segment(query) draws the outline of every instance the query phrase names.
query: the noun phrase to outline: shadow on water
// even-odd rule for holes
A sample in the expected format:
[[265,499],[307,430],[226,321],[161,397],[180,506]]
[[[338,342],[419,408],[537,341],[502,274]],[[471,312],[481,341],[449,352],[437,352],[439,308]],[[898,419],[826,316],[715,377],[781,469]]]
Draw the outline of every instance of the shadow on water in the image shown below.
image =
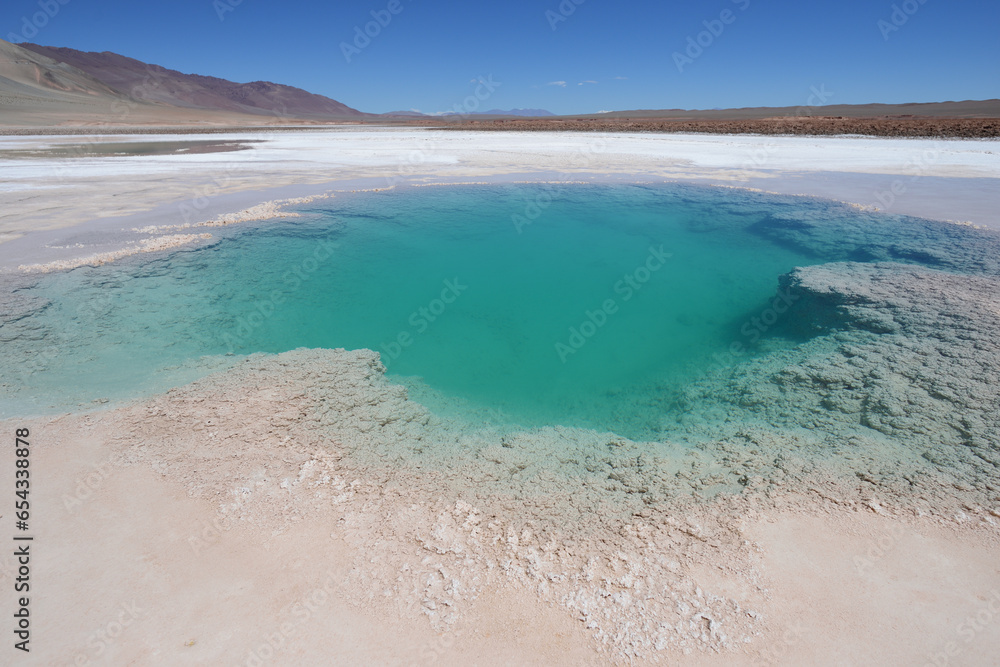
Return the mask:
[[797,213],[802,219],[787,217],[796,213],[767,214],[745,228],[746,232],[787,250],[825,262],[853,261],[866,263],[893,262],[921,265],[933,269],[961,273],[997,274],[1000,270],[1000,234],[992,230],[903,216],[881,215],[842,210],[830,205],[828,213],[808,207]]

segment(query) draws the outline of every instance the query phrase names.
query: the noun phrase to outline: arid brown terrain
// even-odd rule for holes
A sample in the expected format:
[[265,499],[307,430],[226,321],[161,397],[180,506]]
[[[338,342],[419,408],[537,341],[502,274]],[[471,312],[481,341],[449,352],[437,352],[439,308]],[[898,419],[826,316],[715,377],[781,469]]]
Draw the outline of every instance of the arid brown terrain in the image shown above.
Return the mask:
[[84,72],[110,88],[134,99],[153,104],[164,104],[179,108],[204,109],[243,114],[259,114],[281,118],[322,119],[361,118],[364,114],[335,100],[294,87],[265,81],[239,83],[216,77],[187,74],[109,52],[85,52],[74,49],[21,43],[20,48]]
[[684,133],[797,135],[861,135],[899,137],[946,137],[979,138],[1000,136],[1000,118],[950,118],[899,116],[860,118],[814,116],[799,116],[756,119],[705,119],[691,120],[652,118],[637,118],[513,119],[475,120],[448,126],[452,129],[502,131],[568,131]]

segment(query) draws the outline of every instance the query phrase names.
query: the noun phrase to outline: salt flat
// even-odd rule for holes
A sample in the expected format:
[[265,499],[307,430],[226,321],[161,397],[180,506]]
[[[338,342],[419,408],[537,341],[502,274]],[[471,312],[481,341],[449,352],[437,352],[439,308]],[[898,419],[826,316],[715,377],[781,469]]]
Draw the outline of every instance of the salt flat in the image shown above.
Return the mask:
[[788,194],[816,195],[903,214],[1000,227],[993,211],[1000,209],[1000,142],[993,140],[884,139],[860,137],[786,137],[653,134],[509,133],[347,127],[297,132],[242,132],[215,136],[220,141],[259,140],[248,150],[224,153],[133,157],[4,159],[3,152],[104,141],[178,141],[184,135],[0,137],[0,243],[34,231],[69,227],[97,219],[128,215],[163,207],[156,216],[161,225],[193,221],[200,212],[223,212],[212,205],[219,195],[234,195],[224,205],[236,210],[274,198],[274,188],[297,185],[299,194],[348,181],[373,188],[408,183],[514,178],[678,180],[756,188]]

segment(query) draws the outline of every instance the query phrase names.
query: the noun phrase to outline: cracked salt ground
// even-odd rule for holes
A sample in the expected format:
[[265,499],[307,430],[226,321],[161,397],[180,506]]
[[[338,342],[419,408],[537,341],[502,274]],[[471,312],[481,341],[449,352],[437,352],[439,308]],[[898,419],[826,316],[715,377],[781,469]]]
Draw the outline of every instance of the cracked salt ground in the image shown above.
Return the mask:
[[[704,510],[691,503],[691,521],[679,521],[641,502],[619,506],[624,492],[606,493],[603,470],[580,494],[579,483],[556,473],[515,481],[506,465],[487,457],[456,461],[446,468],[432,461],[421,470],[388,467],[361,436],[381,412],[405,415],[398,421],[422,429],[426,414],[416,406],[409,413],[398,404],[408,402],[379,373],[378,361],[371,353],[301,351],[255,361],[129,412],[142,418],[144,442],[163,442],[159,446],[131,447],[132,436],[121,436],[121,464],[162,463],[161,473],[184,482],[196,496],[226,498],[237,484],[252,488],[240,509],[240,520],[278,531],[308,513],[339,513],[336,535],[356,545],[378,545],[350,571],[354,590],[367,591],[357,602],[389,597],[406,613],[420,612],[441,628],[455,624],[465,603],[487,586],[510,586],[530,591],[577,614],[609,648],[631,655],[669,646],[683,648],[722,646],[751,637],[753,620],[736,601],[700,590],[683,576],[688,564],[727,544],[744,551],[730,530],[719,525],[718,517],[692,518]],[[342,406],[348,424],[302,423],[312,404],[297,388],[304,386],[321,395],[327,406]],[[258,428],[235,428],[249,412],[270,415]],[[463,468],[494,482],[464,490]],[[248,401],[226,401],[235,381],[249,389]],[[606,450],[606,439],[594,433],[581,449]],[[201,436],[209,421],[227,435],[207,440]],[[594,525],[591,513],[598,504],[614,514]],[[541,433],[523,436],[537,442],[560,436]],[[352,460],[362,449],[371,454],[365,462]],[[291,441],[275,437],[289,429]],[[616,447],[636,447],[636,443],[618,443]],[[343,442],[355,442],[355,453]]]

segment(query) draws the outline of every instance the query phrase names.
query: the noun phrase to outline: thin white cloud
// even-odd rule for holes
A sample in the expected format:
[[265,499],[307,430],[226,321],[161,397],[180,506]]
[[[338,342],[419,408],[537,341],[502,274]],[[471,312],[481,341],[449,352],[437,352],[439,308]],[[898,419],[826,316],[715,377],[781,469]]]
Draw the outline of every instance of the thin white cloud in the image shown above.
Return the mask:
[[578,84],[578,85],[591,84],[597,84],[598,82],[594,80],[586,80],[579,83]]
[[565,87],[568,83],[565,81],[552,81],[545,85],[554,86]]
[[600,110],[595,113],[600,114],[612,113],[614,111],[612,110]]

